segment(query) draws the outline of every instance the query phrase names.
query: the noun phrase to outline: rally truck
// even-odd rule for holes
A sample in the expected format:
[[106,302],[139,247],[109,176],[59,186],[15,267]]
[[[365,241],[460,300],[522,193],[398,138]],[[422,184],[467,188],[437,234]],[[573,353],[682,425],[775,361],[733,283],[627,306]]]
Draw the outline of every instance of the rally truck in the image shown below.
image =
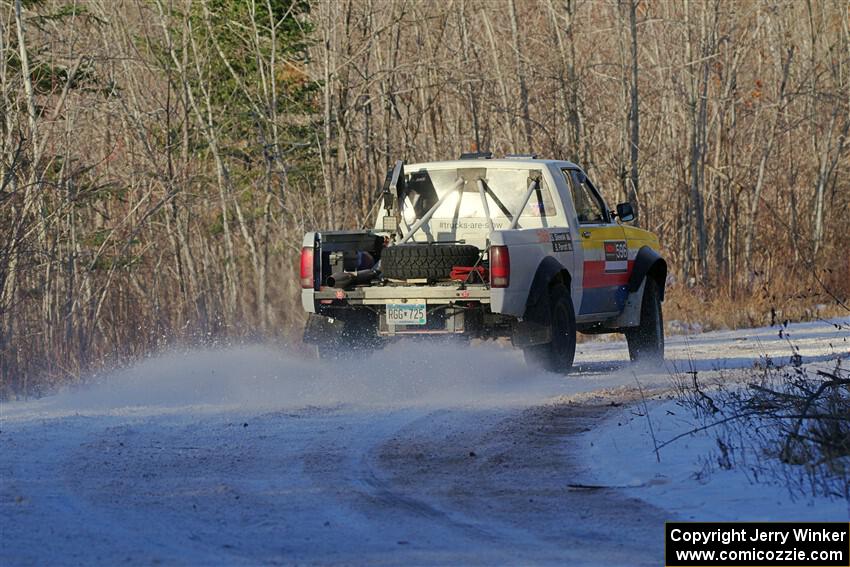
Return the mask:
[[303,340],[317,346],[320,357],[345,355],[375,349],[384,343],[407,336],[507,339],[523,352],[528,363],[555,372],[567,372],[574,363],[577,333],[625,333],[631,360],[662,361],[664,353],[663,303],[667,270],[656,235],[627,224],[636,217],[631,203],[622,203],[611,209],[581,167],[568,161],[514,155],[494,160],[490,154],[466,154],[458,160],[409,164],[399,161],[387,175],[380,198],[375,202],[375,224],[370,230],[309,232],[304,236],[300,260],[301,300],[309,316]]

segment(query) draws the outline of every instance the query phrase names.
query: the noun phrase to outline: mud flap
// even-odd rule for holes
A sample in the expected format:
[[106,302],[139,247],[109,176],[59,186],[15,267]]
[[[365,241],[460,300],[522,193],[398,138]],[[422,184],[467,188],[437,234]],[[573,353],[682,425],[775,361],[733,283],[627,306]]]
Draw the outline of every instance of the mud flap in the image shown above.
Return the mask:
[[644,290],[645,290],[646,278],[644,278],[637,290],[630,292],[626,299],[623,310],[617,318],[605,325],[606,328],[613,329],[622,329],[636,327],[640,324],[641,309]]
[[334,342],[338,340],[343,334],[345,327],[344,322],[338,319],[316,314],[310,314],[304,329],[303,341],[308,344],[316,344],[325,343],[329,341]]
[[553,279],[564,267],[552,257],[546,257],[541,263],[533,280],[525,312],[524,317],[513,325],[511,340],[514,347],[521,348],[548,343],[552,341],[551,326],[551,316],[552,306],[549,294],[549,284]]
[[513,326],[511,338],[512,345],[516,348],[522,348],[551,342],[552,338],[551,331],[551,325],[525,319],[521,321],[517,321]]

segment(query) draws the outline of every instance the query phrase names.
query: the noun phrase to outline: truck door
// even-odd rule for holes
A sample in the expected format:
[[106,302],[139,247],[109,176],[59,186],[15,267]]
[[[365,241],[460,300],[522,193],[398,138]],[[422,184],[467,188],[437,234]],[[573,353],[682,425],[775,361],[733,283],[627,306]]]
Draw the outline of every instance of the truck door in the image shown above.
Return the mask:
[[569,186],[578,222],[579,241],[581,245],[581,253],[576,255],[576,261],[583,264],[581,304],[577,316],[591,319],[601,314],[617,314],[623,310],[628,293],[627,286],[630,271],[629,254],[624,228],[613,220],[609,210],[598,192],[584,173],[576,169],[565,169],[563,172]]

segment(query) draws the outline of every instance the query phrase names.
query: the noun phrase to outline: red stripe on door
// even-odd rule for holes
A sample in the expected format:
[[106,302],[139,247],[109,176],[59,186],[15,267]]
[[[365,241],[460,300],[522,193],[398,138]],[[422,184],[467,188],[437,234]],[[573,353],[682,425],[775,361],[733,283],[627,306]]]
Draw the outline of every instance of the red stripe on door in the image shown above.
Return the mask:
[[628,261],[628,269],[624,272],[607,273],[605,270],[606,261],[584,261],[583,287],[588,288],[611,287],[623,285],[627,284],[634,265],[634,260]]

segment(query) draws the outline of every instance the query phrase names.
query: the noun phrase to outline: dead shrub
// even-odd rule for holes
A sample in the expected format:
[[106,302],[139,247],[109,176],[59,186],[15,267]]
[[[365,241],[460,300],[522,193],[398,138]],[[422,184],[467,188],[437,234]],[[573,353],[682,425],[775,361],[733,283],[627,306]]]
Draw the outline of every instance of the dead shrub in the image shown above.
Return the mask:
[[680,403],[692,411],[701,424],[699,429],[710,429],[716,438],[717,454],[708,458],[720,468],[740,467],[755,481],[766,478],[782,481],[793,494],[825,496],[850,500],[850,372],[841,368],[840,358],[832,370],[809,370],[799,367],[777,368],[766,364],[747,384],[734,387],[720,385],[710,388],[700,385],[696,372],[692,372],[692,379],[676,378]]

